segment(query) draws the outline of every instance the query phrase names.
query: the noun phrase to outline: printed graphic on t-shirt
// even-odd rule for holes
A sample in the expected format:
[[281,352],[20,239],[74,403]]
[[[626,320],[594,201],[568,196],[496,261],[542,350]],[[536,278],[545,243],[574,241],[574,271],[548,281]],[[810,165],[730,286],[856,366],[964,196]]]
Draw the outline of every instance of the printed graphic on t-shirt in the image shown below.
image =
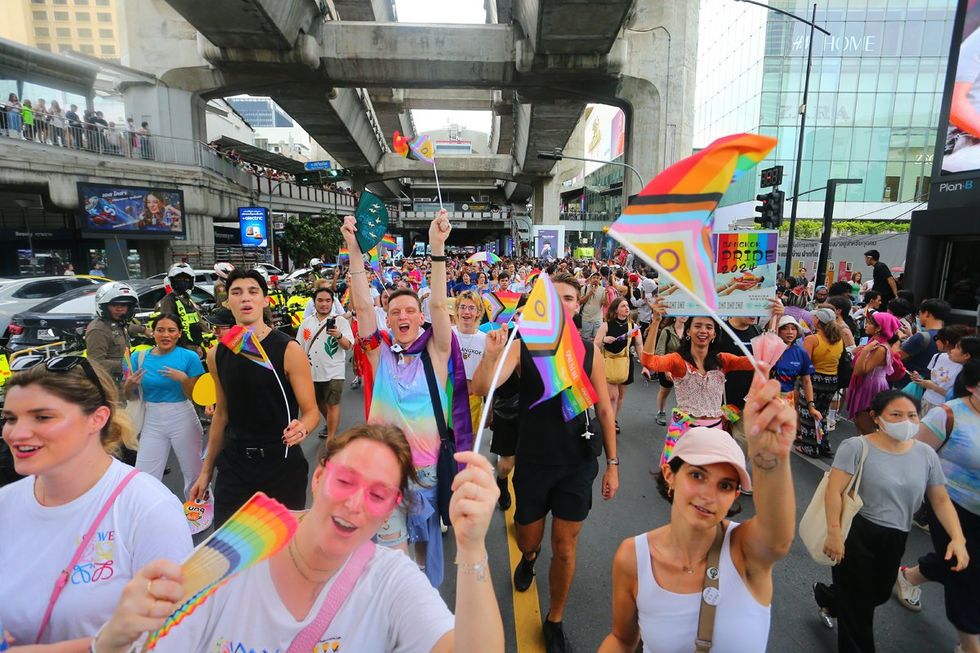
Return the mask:
[[[72,585],[83,585],[110,580],[114,573],[113,564],[114,566],[116,546],[114,529],[105,531],[97,531],[72,571],[70,581]],[[79,536],[76,544],[82,540]]]
[[478,356],[482,354],[482,349],[477,349],[461,346],[460,349],[464,360],[468,359],[472,356]]
[[338,637],[321,640],[313,649],[313,653],[336,653],[341,651],[341,642],[342,638]]
[[240,642],[237,642],[221,637],[215,643],[210,653],[282,653],[278,647],[273,650],[268,650],[263,648],[259,649],[248,646]]

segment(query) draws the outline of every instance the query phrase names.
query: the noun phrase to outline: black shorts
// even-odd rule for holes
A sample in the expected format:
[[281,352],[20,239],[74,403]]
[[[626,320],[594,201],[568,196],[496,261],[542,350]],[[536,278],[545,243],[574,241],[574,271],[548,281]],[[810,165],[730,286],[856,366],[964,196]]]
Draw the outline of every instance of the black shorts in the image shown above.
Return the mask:
[[674,382],[667,377],[667,373],[661,372],[658,376],[658,382],[662,388],[669,389],[674,387]]
[[515,455],[518,437],[518,422],[516,419],[512,420],[501,419],[495,417],[493,423],[490,451],[496,455],[506,457]]
[[980,634],[980,603],[977,599],[977,588],[980,581],[980,570],[975,565],[980,558],[980,516],[968,511],[957,503],[953,503],[966,539],[970,562],[967,568],[959,572],[951,571],[952,562],[947,562],[943,558],[950,539],[928,502],[925,502],[930,533],[935,551],[919,558],[919,570],[929,580],[942,583],[944,587],[945,608],[947,619],[959,631],[973,635]]
[[593,484],[598,472],[598,460],[593,458],[581,464],[572,466],[553,466],[517,461],[513,477],[513,481],[516,505],[514,518],[516,523],[526,525],[542,519],[550,512],[553,517],[573,522],[585,521],[591,508]]

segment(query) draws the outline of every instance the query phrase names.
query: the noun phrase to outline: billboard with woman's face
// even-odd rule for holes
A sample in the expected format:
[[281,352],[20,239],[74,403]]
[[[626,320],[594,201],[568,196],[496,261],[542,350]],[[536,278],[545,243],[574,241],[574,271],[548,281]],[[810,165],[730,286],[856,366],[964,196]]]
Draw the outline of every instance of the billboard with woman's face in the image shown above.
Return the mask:
[[185,233],[184,216],[184,198],[181,190],[172,189],[96,184],[80,182],[78,186],[79,200],[82,216],[81,231],[96,234],[116,234],[127,236],[183,237]]

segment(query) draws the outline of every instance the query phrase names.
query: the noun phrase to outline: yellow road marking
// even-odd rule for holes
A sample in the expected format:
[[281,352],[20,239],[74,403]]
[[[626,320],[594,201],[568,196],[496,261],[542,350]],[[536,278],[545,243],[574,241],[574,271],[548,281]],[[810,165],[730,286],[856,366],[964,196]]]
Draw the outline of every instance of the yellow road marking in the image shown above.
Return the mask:
[[[526,592],[519,592],[514,589],[511,581],[515,628],[515,633],[518,653],[543,653],[545,649],[542,628],[542,618],[536,580],[534,580]],[[512,501],[511,507],[505,512],[505,522],[507,531],[510,566],[509,571],[511,575],[523,556],[517,544],[514,516],[516,501]],[[514,496],[514,490],[508,479],[512,499]]]

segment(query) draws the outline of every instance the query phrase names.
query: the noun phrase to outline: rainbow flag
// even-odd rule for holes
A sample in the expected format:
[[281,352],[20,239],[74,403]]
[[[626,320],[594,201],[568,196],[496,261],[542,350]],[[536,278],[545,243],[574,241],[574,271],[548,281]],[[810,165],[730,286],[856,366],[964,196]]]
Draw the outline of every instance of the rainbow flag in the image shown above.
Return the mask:
[[185,592],[176,611],[167,618],[163,626],[149,636],[143,649],[147,651],[155,648],[159,641],[209,598],[215,591],[236,575],[273,555],[289,542],[296,530],[298,522],[291,512],[278,502],[259,492],[254,495],[203,543],[196,548],[182,565]]
[[525,288],[533,287],[539,276],[541,271],[540,269],[532,269],[527,278],[525,282]]
[[398,250],[398,245],[395,237],[389,234],[385,234],[379,244],[380,247],[387,249]]
[[515,314],[520,299],[522,295],[518,293],[502,290],[495,292],[490,292],[482,294],[482,298],[490,321],[500,324],[504,324],[510,322]]
[[380,258],[379,251],[377,246],[369,251],[368,258],[370,266],[375,272],[380,272]]
[[347,248],[340,248],[337,257],[338,263],[349,262],[349,253]]
[[430,137],[424,134],[419,134],[409,143],[409,147],[413,155],[419,160],[428,164],[433,165],[435,156],[435,147]]
[[761,161],[776,145],[776,139],[754,134],[738,134],[719,139],[696,154],[680,161],[657,175],[630,204],[610,228],[608,233],[674,283],[693,296],[701,298],[710,309],[717,309],[717,293],[714,284],[711,238],[714,210],[730,184]]
[[241,355],[269,370],[275,371],[259,340],[255,337],[252,329],[237,325],[230,328],[228,332],[222,337],[220,342],[234,353]]
[[540,275],[529,296],[518,326],[522,340],[530,353],[544,385],[544,394],[530,406],[533,407],[561,393],[563,419],[568,422],[597,402],[597,395],[583,367],[585,352],[584,344],[569,314],[562,304],[557,292],[548,275]]

